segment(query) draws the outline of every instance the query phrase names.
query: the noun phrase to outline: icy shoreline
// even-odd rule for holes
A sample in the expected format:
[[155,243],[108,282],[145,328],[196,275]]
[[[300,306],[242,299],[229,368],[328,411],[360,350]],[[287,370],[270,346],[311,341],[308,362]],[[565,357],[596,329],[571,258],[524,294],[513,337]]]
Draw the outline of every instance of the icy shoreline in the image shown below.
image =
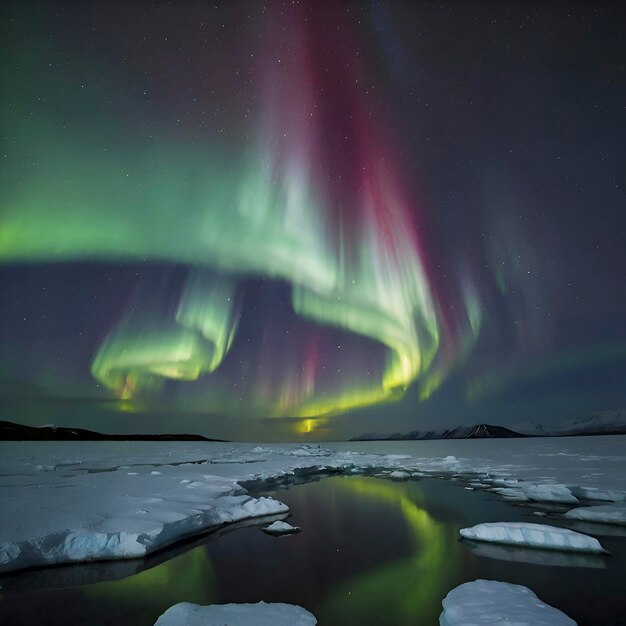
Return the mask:
[[[429,475],[462,480],[478,489],[489,489],[508,499],[567,503],[571,507],[581,507],[580,498],[601,500],[611,515],[611,502],[626,500],[626,458],[621,454],[626,436],[595,438],[582,447],[579,440],[561,440],[556,448],[553,440],[525,440],[525,448],[506,441],[464,442],[472,445],[438,447],[427,441],[408,449],[412,454],[388,453],[389,446],[369,446],[379,454],[357,444],[316,445],[120,442],[0,442],[0,572],[6,572],[23,568],[83,561],[141,557],[187,537],[227,524],[256,517],[285,516],[289,509],[274,498],[252,498],[246,489],[307,479],[313,475],[368,473],[391,479]],[[436,455],[447,448],[452,454]],[[394,446],[403,453],[407,446]]]

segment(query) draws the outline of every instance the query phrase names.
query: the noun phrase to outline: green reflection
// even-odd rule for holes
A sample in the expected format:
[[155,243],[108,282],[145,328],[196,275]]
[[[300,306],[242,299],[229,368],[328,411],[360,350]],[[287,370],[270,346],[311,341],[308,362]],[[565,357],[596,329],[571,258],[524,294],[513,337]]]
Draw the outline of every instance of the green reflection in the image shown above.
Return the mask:
[[91,600],[101,600],[108,606],[124,613],[124,623],[146,624],[146,615],[154,614],[155,618],[171,606],[179,602],[189,602],[201,604],[208,604],[216,602],[216,579],[214,570],[207,551],[202,548],[196,548],[142,572],[119,580],[108,581],[86,586],[81,591]]
[[455,528],[434,519],[421,505],[425,499],[415,490],[415,483],[400,484],[355,477],[337,483],[346,490],[395,508],[394,514],[400,514],[405,521],[411,546],[407,557],[357,575],[339,585],[332,590],[321,605],[317,613],[320,623],[339,623],[342,617],[349,615],[352,623],[361,625],[387,623],[400,625],[436,623],[441,609],[441,598],[445,596],[457,576],[460,560],[460,549]]

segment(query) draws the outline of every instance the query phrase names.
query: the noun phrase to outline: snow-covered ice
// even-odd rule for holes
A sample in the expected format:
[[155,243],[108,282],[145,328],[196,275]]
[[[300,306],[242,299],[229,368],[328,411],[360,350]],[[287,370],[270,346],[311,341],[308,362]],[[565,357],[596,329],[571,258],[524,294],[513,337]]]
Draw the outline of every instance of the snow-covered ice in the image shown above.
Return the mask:
[[571,489],[576,486],[612,491],[622,499],[626,493],[626,456],[624,452],[626,436],[615,435],[599,437],[578,437],[460,440],[352,442],[328,445],[336,450],[387,453],[409,453],[412,458],[427,461],[439,457],[453,456],[458,462],[450,464],[456,473],[473,471],[479,474],[485,474],[488,480],[476,475],[476,481],[482,483],[492,482],[497,479],[512,481],[498,486],[514,486],[515,482],[527,482],[531,484],[562,484]]
[[187,484],[180,484],[181,467],[164,467],[159,475],[154,475],[146,468],[133,477],[122,471],[77,474],[54,472],[56,479],[23,481],[23,477],[6,477],[0,492],[3,506],[0,510],[0,569],[9,570],[56,563],[140,557],[185,537],[226,524],[253,518],[286,514],[289,507],[272,498],[252,498],[232,480],[208,474],[206,469]]
[[580,501],[573,495],[571,490],[567,486],[560,484],[527,484],[521,483],[521,489],[524,495],[530,500],[542,502],[550,502],[571,504],[575,504]]
[[614,504],[610,505],[602,505],[576,508],[569,511],[565,514],[565,518],[592,522],[596,522],[608,524],[622,525],[626,526],[626,504]]
[[389,478],[396,480],[406,480],[410,478],[411,474],[408,472],[403,471],[399,470],[395,470],[397,471],[394,471],[389,474]]
[[583,486],[573,486],[570,490],[574,496],[580,498],[605,501],[619,502],[626,499],[626,493],[614,490],[606,489],[601,489],[593,487]]
[[580,499],[595,493],[598,499],[621,501],[626,495],[626,456],[622,453],[625,440],[624,436],[554,440],[495,440],[404,442],[354,442],[328,445],[268,444],[243,444],[194,442],[0,442],[0,571],[65,562],[141,557],[182,538],[245,519],[286,516],[289,508],[273,498],[252,498],[247,491],[252,487],[269,487],[323,474],[352,474],[366,472],[388,478],[395,476],[453,476],[480,488],[497,489],[510,498],[553,502],[569,494]]
[[260,602],[255,604],[231,604],[202,606],[190,603],[180,603],[171,607],[160,616],[154,626],[315,626],[317,621],[313,614],[299,606],[289,604]]
[[461,585],[450,591],[442,603],[444,608],[440,616],[440,626],[500,626],[504,624],[519,626],[576,626],[576,622],[559,610],[542,602],[528,587],[501,582],[479,579]]
[[277,520],[269,525],[262,528],[263,531],[271,535],[279,536],[293,534],[300,532],[301,528],[296,526],[295,527],[284,521]]
[[556,483],[532,483],[514,480],[494,479],[492,483],[491,491],[496,492],[504,498],[508,500],[519,501],[526,501],[547,502],[567,504],[578,504],[579,500],[575,496],[570,488],[565,485]]
[[478,541],[546,549],[578,552],[597,553],[605,552],[598,540],[593,537],[567,529],[541,524],[521,522],[496,522],[492,523],[482,523],[469,528],[464,528],[459,531],[462,538]]

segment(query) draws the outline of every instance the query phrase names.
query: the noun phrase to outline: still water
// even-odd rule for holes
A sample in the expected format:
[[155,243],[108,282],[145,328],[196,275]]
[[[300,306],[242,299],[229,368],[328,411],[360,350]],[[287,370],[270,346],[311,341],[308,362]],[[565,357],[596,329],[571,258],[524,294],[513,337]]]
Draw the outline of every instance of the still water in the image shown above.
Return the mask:
[[528,585],[541,599],[565,611],[581,624],[626,624],[626,537],[617,529],[597,528],[611,535],[597,535],[612,557],[591,557],[473,545],[457,540],[460,527],[486,521],[543,521],[531,513],[538,509],[507,504],[488,493],[467,490],[455,482],[432,479],[396,483],[371,476],[332,477],[270,493],[291,506],[291,524],[302,526],[301,534],[276,538],[262,533],[256,525],[213,534],[140,561],[101,563],[51,568],[0,578],[0,622],[4,625],[116,625],[149,626],[168,607],[178,602],[212,603],[272,601],[298,604],[315,613],[321,626],[349,625],[437,625],[443,599],[449,590],[465,581],[484,578]]

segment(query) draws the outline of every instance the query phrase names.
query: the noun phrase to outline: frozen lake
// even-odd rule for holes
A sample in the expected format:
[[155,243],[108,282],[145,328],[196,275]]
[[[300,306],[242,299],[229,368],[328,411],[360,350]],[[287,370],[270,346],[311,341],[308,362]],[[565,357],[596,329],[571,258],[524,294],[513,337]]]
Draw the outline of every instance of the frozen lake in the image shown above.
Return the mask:
[[[268,444],[122,443],[1,443],[0,448],[0,552],[8,572],[0,577],[0,612],[3,624],[151,624],[170,606],[183,601],[201,604],[263,601],[299,604],[314,613],[321,624],[436,624],[444,596],[461,583],[481,578],[525,585],[545,601],[582,623],[622,623],[626,614],[626,527],[567,520],[562,514],[570,509],[599,504],[587,498],[590,492],[618,511],[623,505],[626,436],[558,439],[349,443],[312,446]],[[459,529],[480,523],[522,521],[566,527],[596,536],[612,556],[562,553],[459,541]],[[285,518],[289,506],[289,522],[302,528],[301,534],[273,538],[258,530],[264,519]],[[108,561],[19,570],[30,565],[101,558],[103,548],[121,551]],[[139,549],[153,553],[142,558],[131,558]],[[393,481],[394,476],[410,476],[409,480]]]
[[626,491],[626,435],[611,436],[491,439],[466,439],[450,440],[349,442],[323,445],[338,451],[348,450],[366,453],[408,455],[414,458],[437,458],[452,455],[470,467],[509,474],[520,480],[535,481],[551,480],[557,482],[582,484]]
[[269,537],[253,526],[192,542],[144,560],[71,565],[3,576],[0,608],[3,624],[38,625],[149,626],[172,604],[187,601],[201,604],[268,601],[298,604],[312,611],[322,625],[380,625],[437,624],[442,599],[453,588],[465,581],[486,578],[530,586],[543,601],[563,610],[580,623],[617,623],[626,613],[626,536],[599,536],[604,546],[612,552],[613,557],[550,554],[545,563],[528,563],[538,551],[500,548],[481,554],[480,547],[458,540],[458,530],[483,521],[537,521],[533,506],[508,504],[488,493],[467,490],[454,482],[432,479],[399,482],[363,476],[326,478],[269,493],[289,505],[293,515],[289,521],[303,527],[301,534],[280,538]]

